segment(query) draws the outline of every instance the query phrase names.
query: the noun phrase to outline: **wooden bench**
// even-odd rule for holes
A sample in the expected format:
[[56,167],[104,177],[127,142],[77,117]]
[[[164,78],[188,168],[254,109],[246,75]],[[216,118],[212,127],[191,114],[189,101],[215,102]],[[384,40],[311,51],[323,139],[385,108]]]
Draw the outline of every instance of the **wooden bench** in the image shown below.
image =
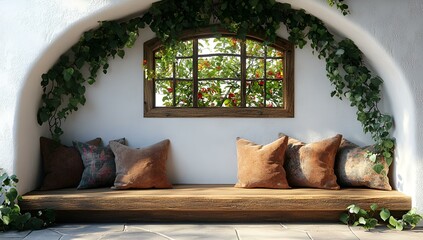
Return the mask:
[[247,189],[235,188],[231,185],[177,185],[172,189],[124,190],[112,190],[108,188],[84,190],[68,189],[49,191],[34,191],[25,195],[20,203],[23,210],[37,210],[47,208],[56,209],[58,222],[172,222],[179,221],[222,222],[295,221],[337,221],[340,214],[349,205],[353,203],[357,204],[364,208],[368,208],[372,203],[376,203],[381,207],[387,207],[396,215],[402,214],[411,208],[411,198],[397,191],[384,191],[369,189],[353,188],[338,190],[328,190],[304,188],[294,189]]

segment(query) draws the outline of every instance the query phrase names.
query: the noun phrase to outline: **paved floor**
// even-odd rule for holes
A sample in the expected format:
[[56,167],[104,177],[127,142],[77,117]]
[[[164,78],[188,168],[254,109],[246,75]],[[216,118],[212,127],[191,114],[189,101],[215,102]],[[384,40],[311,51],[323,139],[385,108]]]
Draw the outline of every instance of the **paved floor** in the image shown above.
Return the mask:
[[11,232],[0,233],[0,239],[10,240],[14,239],[18,240],[56,240],[79,239],[95,240],[100,239],[105,240],[114,239],[169,240],[252,240],[313,240],[324,239],[347,240],[355,240],[359,239],[364,240],[414,240],[423,239],[423,226],[412,231],[405,231],[399,232],[390,230],[385,227],[379,227],[371,231],[366,231],[358,227],[350,227],[339,224],[67,224],[65,225],[59,225],[43,230],[35,231]]

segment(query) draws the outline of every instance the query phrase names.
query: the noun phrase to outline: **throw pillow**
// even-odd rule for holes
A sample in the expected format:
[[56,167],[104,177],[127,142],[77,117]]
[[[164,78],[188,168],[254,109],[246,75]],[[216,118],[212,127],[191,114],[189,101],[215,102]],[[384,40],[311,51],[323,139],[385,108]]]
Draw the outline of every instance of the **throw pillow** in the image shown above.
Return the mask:
[[[109,145],[104,147],[105,146],[97,146],[75,141],[73,143],[74,147],[78,150],[81,156],[84,166],[82,177],[77,189],[82,189],[104,187],[108,187],[112,186],[116,175],[115,157]],[[122,138],[115,140],[111,141],[111,142],[115,141],[124,144],[126,139]]]
[[[40,146],[44,175],[42,184],[39,190],[51,190],[55,189],[76,187],[80,181],[82,173],[84,168],[81,157],[77,149],[63,145],[56,141],[45,137],[40,137]],[[99,137],[88,142],[87,143],[97,146],[101,144],[101,140]]]
[[134,149],[117,142],[111,142],[110,146],[116,157],[115,159],[116,167],[116,177],[114,183],[113,189],[123,189],[136,188],[140,189],[153,188],[172,188],[172,184],[168,180],[166,172],[166,165],[170,141],[168,140],[163,140],[163,141],[147,147],[139,149]]
[[385,190],[393,190],[390,185],[388,176],[389,168],[384,159],[382,157],[381,162],[384,167],[384,173],[378,174],[373,169],[374,163],[366,157],[367,152],[375,150],[373,146],[360,147],[344,139],[342,141],[336,157],[335,172],[338,177],[338,181],[341,186],[348,187],[356,187],[363,186],[376,189]]
[[282,137],[271,143],[266,145],[259,145],[248,140],[240,138],[237,138],[236,147],[237,145],[238,175],[238,181],[234,187],[247,188],[290,188],[287,182],[284,167],[283,169],[285,152],[287,145],[288,137]]
[[290,186],[301,187],[307,187],[329,189],[339,189],[336,176],[334,172],[334,167],[335,157],[341,141],[342,136],[338,134],[334,137],[307,144],[290,137],[288,141],[288,146],[286,153],[285,169],[287,174],[287,179]]

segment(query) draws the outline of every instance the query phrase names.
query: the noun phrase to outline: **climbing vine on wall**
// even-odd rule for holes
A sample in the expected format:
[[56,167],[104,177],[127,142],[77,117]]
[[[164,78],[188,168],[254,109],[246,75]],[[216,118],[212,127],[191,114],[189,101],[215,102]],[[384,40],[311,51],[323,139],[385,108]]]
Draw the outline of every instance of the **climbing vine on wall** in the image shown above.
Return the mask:
[[[297,47],[302,48],[309,43],[315,54],[326,61],[327,76],[335,88],[330,95],[341,99],[346,97],[357,110],[357,120],[361,122],[365,133],[370,133],[377,146],[374,154],[369,155],[371,160],[375,162],[374,170],[381,173],[383,166],[379,161],[383,155],[388,164],[392,164],[394,145],[394,141],[390,134],[393,124],[393,120],[391,116],[381,113],[378,107],[381,97],[380,88],[383,82],[380,78],[372,73],[363,63],[362,54],[352,40],[348,39],[337,41],[321,20],[301,10],[293,9],[290,4],[277,2],[273,0],[207,0],[203,1],[193,0],[165,0],[154,3],[144,15],[129,20],[111,21],[101,22],[98,28],[85,32],[80,39],[69,51],[62,55],[55,65],[46,73],[42,75],[41,85],[43,89],[42,105],[37,113],[38,124],[48,123],[51,134],[54,139],[58,140],[63,133],[61,126],[62,121],[86,102],[85,93],[87,84],[91,86],[96,80],[98,71],[107,72],[109,66],[108,60],[117,56],[123,58],[125,54],[125,48],[132,47],[138,36],[138,30],[148,25],[167,47],[175,46],[182,32],[188,29],[197,29],[215,24],[236,33],[238,38],[244,40],[248,32],[256,32],[264,34],[267,42],[271,42],[275,40],[277,30],[281,27],[281,23],[286,27],[289,34],[289,40],[294,43]],[[343,0],[327,0],[328,4],[336,7],[345,15],[349,13],[348,7]]]

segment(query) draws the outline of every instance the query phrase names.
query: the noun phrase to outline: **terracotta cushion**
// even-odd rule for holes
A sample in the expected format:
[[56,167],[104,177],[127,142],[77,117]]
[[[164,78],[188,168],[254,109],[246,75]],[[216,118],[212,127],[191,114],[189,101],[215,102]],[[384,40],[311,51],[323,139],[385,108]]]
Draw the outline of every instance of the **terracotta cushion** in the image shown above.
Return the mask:
[[384,167],[384,168],[381,174],[376,173],[373,169],[374,163],[365,155],[370,151],[371,153],[374,149],[374,146],[360,147],[343,138],[336,157],[335,172],[338,178],[338,183],[344,187],[358,187],[363,186],[376,189],[387,190],[392,190],[392,187],[390,186],[389,179],[387,175],[389,171],[389,167],[386,163],[383,157],[380,161]]
[[[83,189],[104,187],[108,187],[112,186],[116,175],[115,157],[109,145],[104,147],[105,146],[97,146],[85,143],[74,141],[73,143],[74,147],[78,150],[81,155],[82,161],[84,165],[84,169],[82,175],[81,180],[77,188],[78,189]],[[112,140],[123,144],[125,143],[125,138],[120,138],[122,139]]]
[[166,165],[170,142],[169,140],[165,140],[150,146],[139,149],[133,149],[131,148],[116,142],[111,142],[110,146],[116,157],[115,161],[116,165],[116,177],[113,188],[116,189],[123,189],[136,188],[140,189],[153,188],[172,188],[172,184],[168,180],[166,172]]
[[290,188],[287,182],[284,167],[283,169],[285,152],[287,145],[288,137],[282,137],[271,143],[266,145],[259,145],[248,140],[240,138],[238,138],[236,143],[237,147],[238,171],[238,181],[234,187],[247,188]]
[[286,158],[284,167],[287,174],[287,179],[290,186],[294,187],[305,187],[329,189],[339,189],[336,176],[334,172],[334,167],[335,157],[341,141],[342,136],[338,134],[334,137],[307,144],[290,137],[288,141],[288,147],[286,151]]
[[[77,149],[63,145],[58,142],[48,138],[40,137],[40,147],[43,165],[43,169],[44,175],[41,190],[51,190],[55,189],[76,187],[80,182],[82,173],[84,168],[81,157]],[[98,146],[102,141],[99,137],[88,142],[87,143]]]

